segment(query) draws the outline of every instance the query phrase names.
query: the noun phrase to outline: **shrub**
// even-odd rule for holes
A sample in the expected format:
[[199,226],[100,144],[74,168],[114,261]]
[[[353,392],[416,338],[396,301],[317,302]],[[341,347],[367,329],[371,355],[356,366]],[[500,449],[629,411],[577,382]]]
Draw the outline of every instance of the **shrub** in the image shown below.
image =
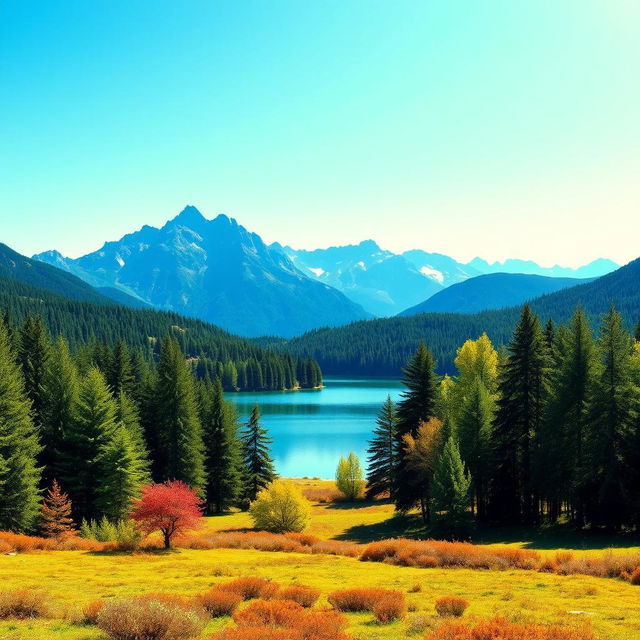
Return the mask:
[[640,567],[637,567],[633,572],[630,577],[630,581],[632,585],[640,586]]
[[104,600],[95,600],[87,604],[83,609],[83,622],[86,624],[90,624],[94,625],[97,624],[98,616],[104,605]]
[[226,591],[214,588],[196,597],[204,610],[213,618],[231,615],[238,605],[242,602],[243,598],[241,594],[231,591]]
[[337,488],[344,496],[348,500],[352,501],[361,496],[364,488],[363,472],[358,458],[352,451],[346,459],[341,457],[336,472],[336,484]]
[[295,628],[300,634],[303,640],[348,640],[343,633],[349,623],[343,615],[336,611],[304,611],[295,624]]
[[238,626],[272,626],[290,628],[294,628],[299,619],[299,615],[304,609],[296,602],[284,600],[274,600],[270,601],[258,600],[251,603],[243,609],[235,612],[233,616],[234,620]]
[[0,619],[4,619],[13,618],[18,619],[37,618],[46,616],[48,612],[48,608],[45,595],[41,592],[25,589],[18,589],[16,590],[0,592]]
[[280,590],[275,596],[276,599],[288,600],[296,602],[303,607],[308,608],[312,607],[316,602],[320,596],[320,591],[311,587],[300,585],[291,585]]
[[242,627],[226,629],[212,636],[210,640],[303,640],[302,636],[299,631],[292,629],[283,629],[271,627]]
[[225,583],[217,585],[217,589],[224,591],[232,592],[240,595],[243,600],[249,600],[261,597],[263,592],[272,593],[273,585],[277,585],[264,578],[258,577],[240,577]]
[[491,620],[479,622],[471,628],[459,623],[446,623],[425,637],[425,640],[555,640],[595,640],[595,636],[588,627],[577,628],[557,626],[548,626],[536,624],[523,624],[513,623],[499,617]]
[[97,626],[114,640],[176,640],[182,638],[191,638],[200,634],[205,624],[203,617],[199,616],[193,611],[189,611],[177,605],[144,597],[122,599],[106,602],[97,617]]
[[310,503],[302,494],[299,488],[292,483],[281,480],[276,480],[258,494],[255,501],[251,503],[249,511],[256,528],[275,533],[294,532],[300,532],[305,529],[310,519]]
[[436,612],[442,617],[460,617],[469,606],[469,602],[464,598],[456,596],[444,596],[436,600],[435,606]]
[[335,591],[328,596],[329,603],[337,610],[343,612],[354,612],[373,611],[375,605],[381,601],[399,599],[404,603],[404,594],[398,591],[390,590],[379,588],[355,588]]
[[380,599],[373,605],[373,612],[378,622],[384,624],[394,620],[404,618],[407,610],[405,599],[403,594],[395,592],[393,596],[387,596]]

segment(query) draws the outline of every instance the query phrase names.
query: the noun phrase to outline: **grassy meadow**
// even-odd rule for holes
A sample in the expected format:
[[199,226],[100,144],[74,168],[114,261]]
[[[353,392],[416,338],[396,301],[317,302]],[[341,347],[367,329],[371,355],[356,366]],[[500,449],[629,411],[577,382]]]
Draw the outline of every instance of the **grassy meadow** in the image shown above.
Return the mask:
[[[363,640],[390,640],[398,638],[420,638],[443,622],[433,610],[436,598],[447,595],[463,596],[471,603],[462,620],[470,621],[499,614],[513,620],[574,625],[589,624],[601,640],[626,640],[640,636],[640,588],[620,579],[548,573],[516,569],[498,571],[455,568],[419,568],[360,561],[356,558],[318,554],[273,552],[239,549],[179,549],[166,552],[102,553],[79,551],[44,551],[0,556],[2,590],[24,588],[45,592],[51,605],[50,617],[22,621],[0,620],[0,640],[33,640],[47,638],[59,640],[97,640],[107,638],[98,628],[81,623],[83,606],[95,600],[150,593],[194,595],[238,576],[264,576],[285,586],[295,582],[315,587],[323,593],[317,606],[326,605],[329,592],[346,587],[382,587],[405,592],[409,609],[406,619],[383,625],[376,622],[372,613],[349,613],[349,634]],[[321,481],[299,480],[310,496],[316,498],[309,532],[321,538],[361,542],[407,534],[402,525],[419,534],[418,521],[395,518],[391,506],[384,503],[347,504],[317,501],[331,498],[332,485]],[[509,541],[514,546],[532,546],[552,555],[555,536],[557,548],[579,548],[578,554],[597,554],[613,540],[593,538],[593,549],[588,549],[588,538],[574,538],[554,532],[538,534],[535,539],[510,540],[506,538],[486,541],[492,543]],[[251,528],[251,520],[244,512],[206,519],[207,531],[235,531]],[[231,623],[230,618],[224,617],[209,622],[203,638]],[[633,540],[622,541],[613,553],[632,551]]]

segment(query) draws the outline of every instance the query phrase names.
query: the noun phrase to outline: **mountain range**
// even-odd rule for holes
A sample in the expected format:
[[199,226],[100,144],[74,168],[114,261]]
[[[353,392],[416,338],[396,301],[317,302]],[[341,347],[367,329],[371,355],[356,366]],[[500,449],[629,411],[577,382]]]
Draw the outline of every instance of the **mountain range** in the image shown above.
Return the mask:
[[[411,310],[427,310],[421,306],[436,295],[434,304],[440,304],[449,287],[500,271],[525,273],[530,276],[588,278],[598,277],[616,268],[615,263],[602,258],[576,270],[559,267],[544,268],[532,262],[513,260],[491,264],[479,258],[465,264],[443,254],[414,250],[398,254],[383,249],[371,239],[357,244],[310,251],[296,249],[276,243],[268,245],[233,219],[222,214],[209,221],[194,206],[187,206],[180,214],[159,228],[146,226],[115,241],[106,242],[100,249],[75,259],[67,258],[54,249],[34,256],[35,260],[68,272],[94,288],[95,293],[127,305],[165,310],[195,317],[248,337],[269,335],[291,337],[316,328],[339,326],[374,317],[391,316]],[[542,283],[534,278],[503,279],[498,286],[489,286],[466,305],[464,296],[446,310],[469,312],[511,305],[570,284],[559,281]],[[469,290],[481,288],[475,283]]]
[[581,284],[592,281],[594,279],[567,278],[518,273],[492,273],[471,278],[444,289],[419,304],[404,311],[400,315],[406,316],[431,312],[472,313],[492,309],[498,309],[515,306],[540,296]]
[[160,228],[147,226],[114,242],[108,242],[99,250],[76,259],[66,258],[56,251],[50,251],[33,257],[75,274],[95,287],[110,287],[121,291],[157,309],[169,310],[201,319],[245,336],[270,334],[293,336],[317,326],[333,326],[371,317],[364,309],[336,289],[303,275],[282,252],[269,247],[257,236],[223,214],[209,221],[195,207],[187,206],[179,215]]

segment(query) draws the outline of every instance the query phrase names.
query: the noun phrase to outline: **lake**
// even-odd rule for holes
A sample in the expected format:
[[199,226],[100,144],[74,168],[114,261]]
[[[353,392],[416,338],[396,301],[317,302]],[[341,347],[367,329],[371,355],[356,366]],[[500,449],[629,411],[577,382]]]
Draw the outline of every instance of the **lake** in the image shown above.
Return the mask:
[[346,456],[352,451],[356,453],[365,469],[367,443],[375,426],[376,415],[388,394],[396,401],[403,388],[399,380],[333,377],[325,377],[323,389],[287,392],[228,393],[225,397],[236,405],[242,422],[246,422],[254,404],[258,404],[262,414],[262,423],[268,430],[273,441],[272,451],[278,474],[287,477],[310,477],[333,478],[340,456]]

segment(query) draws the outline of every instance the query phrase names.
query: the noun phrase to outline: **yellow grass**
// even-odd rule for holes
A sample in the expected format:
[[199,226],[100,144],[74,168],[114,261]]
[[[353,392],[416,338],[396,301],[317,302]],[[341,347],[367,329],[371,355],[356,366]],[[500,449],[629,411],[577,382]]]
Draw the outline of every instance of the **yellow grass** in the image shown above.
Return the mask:
[[[406,619],[387,625],[377,625],[372,614],[348,614],[351,635],[361,640],[390,640],[423,637],[424,632],[410,634],[407,629],[413,619],[420,617],[429,629],[441,623],[434,610],[435,600],[444,595],[462,596],[472,603],[462,619],[472,620],[499,614],[514,620],[579,625],[588,619],[601,640],[629,640],[640,636],[640,588],[618,579],[558,575],[519,570],[493,571],[458,569],[422,569],[359,561],[354,558],[292,553],[272,553],[249,550],[215,549],[132,554],[95,554],[84,552],[43,552],[0,557],[1,590],[25,587],[47,591],[53,605],[55,620],[0,621],[0,640],[104,640],[105,636],[95,628],[78,623],[82,607],[93,600],[153,592],[164,592],[189,595],[205,591],[217,583],[239,576],[264,576],[285,585],[295,581],[317,588],[323,593],[318,605],[326,605],[326,597],[332,590],[348,587],[381,587],[401,590],[406,593],[410,611]],[[358,539],[400,526],[389,505],[381,503],[368,506],[314,504],[310,532],[325,538]],[[207,519],[206,527],[214,531],[251,527],[247,514],[236,513]],[[210,622],[203,637],[231,622],[227,617]],[[584,553],[603,553],[596,549]]]

